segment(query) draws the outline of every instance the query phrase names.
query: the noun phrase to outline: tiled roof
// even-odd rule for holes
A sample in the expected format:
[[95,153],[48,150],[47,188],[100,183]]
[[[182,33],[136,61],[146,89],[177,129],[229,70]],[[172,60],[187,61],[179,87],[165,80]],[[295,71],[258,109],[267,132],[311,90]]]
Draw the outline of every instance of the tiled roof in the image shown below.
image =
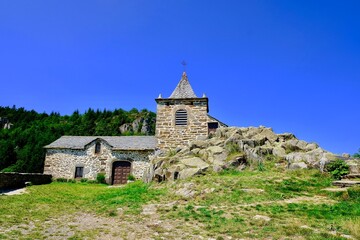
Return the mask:
[[192,88],[189,82],[187,77],[186,72],[183,72],[182,77],[180,81],[175,89],[171,95],[170,98],[197,98],[197,97]]
[[148,150],[155,149],[157,145],[157,139],[153,136],[63,136],[58,139],[49,145],[45,146],[45,148],[72,149],[84,149],[86,145],[92,142],[97,139],[101,139],[107,142],[111,147],[112,145],[113,150]]

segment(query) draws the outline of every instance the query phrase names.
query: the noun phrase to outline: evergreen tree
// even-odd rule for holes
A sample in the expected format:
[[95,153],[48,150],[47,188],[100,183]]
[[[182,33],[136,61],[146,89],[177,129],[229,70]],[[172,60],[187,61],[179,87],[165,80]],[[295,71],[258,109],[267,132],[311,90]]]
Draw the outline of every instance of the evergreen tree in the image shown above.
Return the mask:
[[2,119],[6,118],[9,122],[13,124],[11,129],[4,129],[0,123],[0,171],[31,172],[42,172],[45,156],[44,146],[49,144],[61,136],[66,135],[91,136],[91,135],[106,136],[116,136],[121,135],[119,128],[122,124],[131,122],[140,117],[149,119],[151,126],[150,131],[153,135],[155,131],[155,113],[145,110],[138,111],[136,108],[132,109],[128,112],[122,109],[115,109],[114,111],[104,110],[102,111],[98,109],[95,111],[90,108],[82,115],[77,109],[71,116],[61,116],[58,112],[53,112],[49,114],[43,113],[40,114],[33,110],[28,111],[23,108],[18,108],[14,105],[12,108],[8,107],[0,107],[0,116]]

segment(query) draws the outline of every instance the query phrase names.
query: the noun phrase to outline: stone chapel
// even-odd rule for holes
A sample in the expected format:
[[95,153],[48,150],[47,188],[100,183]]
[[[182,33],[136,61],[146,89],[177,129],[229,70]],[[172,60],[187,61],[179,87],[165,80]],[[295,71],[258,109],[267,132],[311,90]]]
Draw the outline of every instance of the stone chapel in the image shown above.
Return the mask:
[[183,72],[181,79],[169,98],[162,98],[161,95],[155,100],[157,104],[156,129],[155,136],[63,136],[52,143],[44,147],[46,151],[44,170],[44,174],[50,174],[55,178],[80,179],[80,178],[95,179],[98,173],[104,173],[107,184],[123,184],[127,182],[129,175],[133,175],[136,179],[141,179],[145,171],[149,166],[149,155],[153,154],[157,150],[162,150],[164,151],[187,145],[192,140],[205,138],[219,127],[224,127],[226,125],[208,114],[209,110],[208,99],[204,94],[202,97],[197,97],[192,88],[187,77],[186,72]]

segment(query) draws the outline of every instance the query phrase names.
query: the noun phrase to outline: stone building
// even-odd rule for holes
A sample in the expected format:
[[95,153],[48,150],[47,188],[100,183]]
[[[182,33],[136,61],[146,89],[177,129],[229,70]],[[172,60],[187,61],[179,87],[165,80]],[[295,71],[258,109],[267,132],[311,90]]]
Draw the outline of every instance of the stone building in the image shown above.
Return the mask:
[[187,145],[192,140],[205,138],[218,127],[227,126],[209,115],[208,99],[205,95],[200,98],[196,96],[188,80],[186,73],[184,72],[180,81],[175,89],[169,98],[163,98],[160,96],[156,99],[157,105],[156,130],[155,136],[64,136],[45,147],[46,151],[44,174],[52,174],[53,178],[79,178],[96,179],[97,173],[104,173],[107,184],[121,184],[126,183],[130,174],[139,179],[143,176],[145,170],[149,165],[149,155],[153,154],[157,149],[166,150]]
[[149,165],[148,156],[153,153],[157,144],[155,136],[100,136],[96,137],[86,136],[63,136],[49,145],[45,146],[46,150],[46,154],[44,170],[44,174],[52,174],[53,178],[79,178],[96,179],[97,173],[104,173],[107,184],[122,184],[127,182],[127,178],[131,174],[137,178],[141,178],[145,170]]
[[156,137],[158,141],[158,147],[161,149],[169,149],[183,146],[188,144],[190,140],[205,138],[218,127],[227,126],[208,114],[209,110],[208,99],[205,94],[200,98],[196,96],[188,80],[186,73],[183,72],[181,80],[169,98],[162,98],[161,95],[156,99],[157,105],[156,132]]

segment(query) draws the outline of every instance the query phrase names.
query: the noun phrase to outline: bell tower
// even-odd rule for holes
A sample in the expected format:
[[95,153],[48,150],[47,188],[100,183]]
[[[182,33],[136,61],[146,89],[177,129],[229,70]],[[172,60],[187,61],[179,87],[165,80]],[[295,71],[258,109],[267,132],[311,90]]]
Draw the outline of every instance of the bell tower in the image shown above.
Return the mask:
[[208,99],[205,95],[201,98],[198,98],[194,92],[188,80],[186,72],[183,72],[181,79],[169,98],[162,98],[161,95],[155,100],[157,104],[156,131],[155,135],[157,138],[159,149],[168,149],[185,146],[192,140],[194,140],[199,137],[208,137]]

